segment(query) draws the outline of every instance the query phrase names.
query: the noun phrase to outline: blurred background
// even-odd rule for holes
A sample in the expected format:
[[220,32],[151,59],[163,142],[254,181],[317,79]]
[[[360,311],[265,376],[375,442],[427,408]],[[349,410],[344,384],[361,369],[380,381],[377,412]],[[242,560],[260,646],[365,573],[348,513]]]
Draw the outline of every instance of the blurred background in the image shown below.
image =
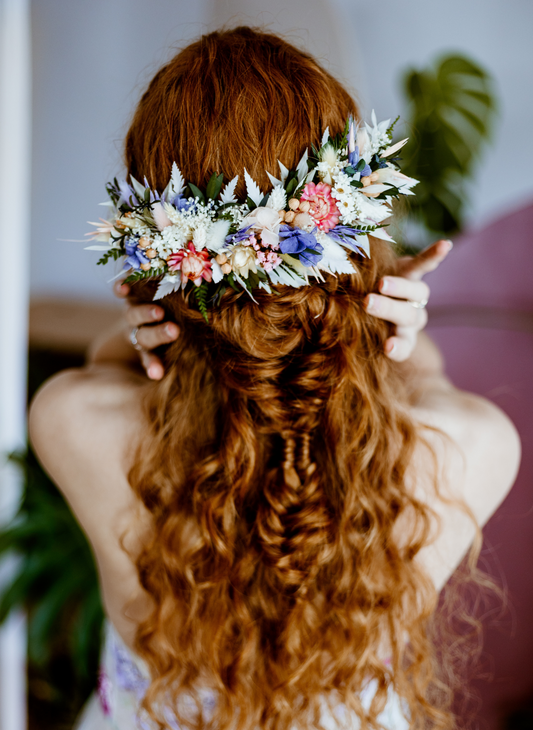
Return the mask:
[[[28,396],[56,370],[83,363],[83,354],[92,337],[121,314],[111,292],[109,270],[94,266],[99,254],[83,250],[87,222],[102,215],[106,181],[123,172],[122,141],[136,103],[153,73],[183,45],[211,29],[242,24],[266,27],[313,54],[354,93],[364,119],[375,109],[378,120],[401,115],[396,134],[412,138],[404,154],[404,171],[421,180],[415,204],[404,215],[395,235],[407,251],[422,247],[442,236],[454,238],[455,251],[431,280],[430,332],[443,349],[451,377],[458,386],[492,397],[515,421],[523,438],[524,458],[516,487],[486,528],[482,565],[508,592],[507,606],[468,598],[484,623],[484,653],[470,672],[468,709],[458,710],[460,723],[489,728],[533,728],[533,579],[533,459],[530,455],[533,431],[533,288],[530,283],[533,258],[533,136],[530,132],[533,104],[531,92],[533,4],[528,0],[449,0],[444,4],[429,0],[211,0],[0,0],[2,116],[1,189],[5,224],[1,230],[0,300],[18,323],[18,335],[0,323],[0,383],[25,382],[25,346],[19,345],[29,311]],[[18,516],[13,500],[4,513],[0,552],[18,556],[1,579],[0,620],[6,620],[0,669],[0,730],[24,730],[24,712],[5,709],[25,694],[24,681],[12,686],[28,636],[27,690],[29,728],[71,728],[76,714],[96,682],[101,611],[92,556],[66,505],[24,444],[18,403],[0,413],[0,448],[18,453],[0,473],[2,489],[18,499]],[[17,362],[7,336],[19,337]],[[21,101],[18,74],[27,85],[28,95]],[[19,259],[13,249],[13,236],[20,236]],[[17,103],[22,111],[18,122],[10,116]],[[28,179],[13,187],[24,168]],[[15,160],[11,148],[19,150],[22,162]],[[13,624],[13,615],[28,616]]]

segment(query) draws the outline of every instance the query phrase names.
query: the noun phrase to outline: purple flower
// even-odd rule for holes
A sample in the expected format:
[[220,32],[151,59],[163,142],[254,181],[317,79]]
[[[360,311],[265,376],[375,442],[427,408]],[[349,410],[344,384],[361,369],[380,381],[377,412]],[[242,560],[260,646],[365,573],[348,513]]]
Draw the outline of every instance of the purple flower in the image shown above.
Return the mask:
[[181,193],[175,196],[171,203],[177,210],[186,212],[192,208],[195,204],[195,199],[188,199]]
[[[348,162],[351,167],[355,169],[360,161],[359,147],[356,144],[354,150],[348,154]],[[356,179],[370,175],[372,171],[369,165],[365,162],[365,166],[360,172],[360,177]]]
[[138,270],[141,263],[147,263],[150,261],[146,256],[143,250],[138,246],[139,240],[138,238],[128,238],[125,242],[125,248],[127,257],[124,265],[124,269],[131,268]]
[[121,195],[122,200],[123,200],[130,205],[135,206],[139,204],[137,197],[132,187],[124,180],[118,181],[118,185]]
[[331,229],[328,233],[329,236],[339,243],[348,246],[357,253],[367,256],[365,252],[359,245],[355,239],[356,235],[364,233],[362,231],[348,226],[338,225]]
[[350,151],[348,157],[349,165],[355,168],[359,161],[359,147],[356,145],[354,150],[351,153]]
[[247,226],[238,230],[236,233],[228,235],[225,240],[225,244],[238,243],[249,238],[251,234],[249,232],[253,226],[251,224]]
[[280,238],[280,249],[282,253],[288,254],[297,257],[306,266],[310,267],[316,265],[322,258],[323,248],[314,235],[315,228],[313,232],[308,233],[297,227],[292,227],[285,224],[280,226],[279,236]]

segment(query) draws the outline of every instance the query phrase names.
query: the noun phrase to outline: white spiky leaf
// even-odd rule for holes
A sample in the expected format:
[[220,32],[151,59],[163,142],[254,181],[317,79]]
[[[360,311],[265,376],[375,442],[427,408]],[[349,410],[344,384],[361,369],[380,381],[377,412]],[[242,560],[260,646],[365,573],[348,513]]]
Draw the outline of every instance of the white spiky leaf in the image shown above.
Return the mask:
[[368,235],[356,235],[356,243],[359,248],[363,251],[368,258],[370,258],[370,245]]
[[321,147],[323,147],[328,141],[330,136],[329,131],[329,125],[325,130],[322,137],[321,142]]
[[280,169],[281,177],[281,183],[284,184],[286,180],[289,173],[289,171],[287,167],[285,167],[278,159],[278,164]]
[[171,182],[172,190],[175,195],[181,194],[185,187],[185,182],[182,174],[175,161],[172,165]]
[[234,269],[233,274],[233,275],[235,279],[241,286],[255,303],[257,304],[257,302],[248,288],[247,288],[245,283],[235,270]]
[[222,271],[221,267],[218,263],[214,257],[211,260],[212,280],[215,284],[220,282],[224,275]]
[[266,173],[269,178],[269,179],[273,186],[280,186],[282,185],[282,181],[276,178],[271,174],[267,171],[266,172]]
[[135,191],[135,192],[141,201],[143,200],[145,191],[145,187],[140,183],[132,176],[131,177],[131,183]]
[[376,230],[372,231],[370,235],[374,237],[379,239],[384,240],[390,243],[395,243],[394,239],[390,235],[385,228],[377,228]]
[[296,170],[298,178],[298,183],[301,184],[307,176],[308,172],[308,163],[307,165],[308,157],[308,153],[307,148],[299,162]]
[[247,195],[258,207],[264,197],[261,191],[257,184],[249,174],[245,167],[244,172],[247,191]]
[[327,271],[332,274],[341,273],[354,273],[354,268],[351,262],[348,258],[347,252],[334,240],[330,237],[326,236],[324,242],[323,249],[323,257],[317,265],[320,269]]
[[220,199],[223,204],[236,203],[238,202],[235,193],[235,189],[239,179],[239,175],[237,175],[228,183],[225,186],[220,197]]
[[181,278],[179,275],[173,276],[167,273],[164,277],[160,283],[155,295],[153,299],[156,300],[160,299],[180,289],[181,285]]
[[272,292],[270,285],[266,282],[260,280],[258,286],[263,289],[267,291],[270,295]]

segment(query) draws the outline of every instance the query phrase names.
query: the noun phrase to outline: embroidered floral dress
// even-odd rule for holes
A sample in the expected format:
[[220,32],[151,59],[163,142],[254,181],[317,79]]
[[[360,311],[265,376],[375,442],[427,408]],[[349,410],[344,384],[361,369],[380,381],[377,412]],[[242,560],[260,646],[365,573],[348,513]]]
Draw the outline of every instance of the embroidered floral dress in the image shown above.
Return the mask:
[[[90,699],[78,721],[75,730],[153,730],[154,724],[140,712],[140,704],[150,683],[148,670],[143,661],[129,650],[112,626],[107,624],[98,690]],[[401,708],[400,700],[391,689],[386,707],[378,720],[388,730],[408,730],[409,724]],[[355,717],[350,720],[343,705],[338,705],[332,713],[325,704],[320,722],[324,730],[338,730],[342,728],[357,730],[359,722]],[[216,712],[216,699],[211,692],[206,691],[201,694],[205,714],[211,715]],[[371,681],[362,692],[363,706],[369,708],[376,687]],[[169,707],[164,713],[170,730],[179,730],[179,726]]]

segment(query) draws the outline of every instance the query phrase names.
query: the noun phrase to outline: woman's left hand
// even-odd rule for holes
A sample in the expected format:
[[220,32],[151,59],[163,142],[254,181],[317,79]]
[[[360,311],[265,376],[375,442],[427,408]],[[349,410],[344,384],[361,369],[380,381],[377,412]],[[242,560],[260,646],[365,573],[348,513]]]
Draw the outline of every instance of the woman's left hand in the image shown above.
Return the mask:
[[415,349],[418,333],[427,325],[427,313],[425,307],[429,298],[429,286],[421,280],[424,275],[437,268],[452,248],[452,241],[440,240],[415,257],[405,257],[399,260],[398,276],[385,276],[379,283],[380,294],[370,293],[365,300],[366,311],[371,314],[395,325],[395,333],[384,342],[385,354],[391,359],[398,362],[407,360]]

